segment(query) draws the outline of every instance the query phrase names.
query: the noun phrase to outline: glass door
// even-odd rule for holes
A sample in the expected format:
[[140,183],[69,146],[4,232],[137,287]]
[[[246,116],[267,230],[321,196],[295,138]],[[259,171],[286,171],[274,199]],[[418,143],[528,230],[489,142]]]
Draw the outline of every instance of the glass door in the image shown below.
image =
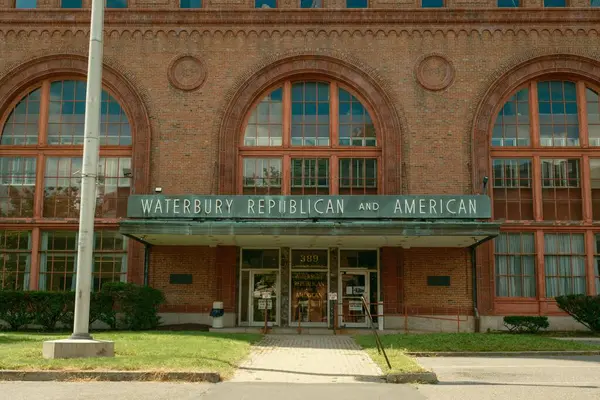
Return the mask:
[[351,327],[368,327],[368,320],[362,302],[362,297],[365,296],[365,300],[369,303],[369,285],[368,272],[352,271],[348,272],[342,272],[341,277],[341,286],[342,308],[343,312],[342,319],[342,324]]
[[326,326],[328,322],[328,303],[327,299],[328,291],[328,254],[327,250],[297,250],[293,249],[291,255],[290,290],[290,325],[311,326]]
[[266,313],[268,326],[272,326],[276,323],[278,307],[277,300],[277,289],[278,273],[275,271],[252,271],[251,274],[249,296],[250,294],[249,308],[250,306],[250,324],[256,326],[264,326]]

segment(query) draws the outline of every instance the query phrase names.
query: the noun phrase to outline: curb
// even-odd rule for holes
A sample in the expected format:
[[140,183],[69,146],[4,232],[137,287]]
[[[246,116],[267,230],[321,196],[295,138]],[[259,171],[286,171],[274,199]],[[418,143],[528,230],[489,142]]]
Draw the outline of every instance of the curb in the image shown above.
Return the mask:
[[424,372],[420,373],[394,373],[386,375],[385,379],[387,383],[403,384],[410,383],[415,383],[436,384],[439,382],[437,376],[434,372]]
[[581,351],[533,351],[511,352],[405,352],[406,355],[414,357],[495,357],[509,357],[532,356],[595,356],[600,355],[600,350],[585,350]]
[[168,372],[146,371],[51,371],[41,370],[33,371],[11,370],[0,370],[0,381],[61,381],[84,380],[109,381],[171,381],[204,382],[217,383],[221,381],[221,377],[219,373],[203,372]]

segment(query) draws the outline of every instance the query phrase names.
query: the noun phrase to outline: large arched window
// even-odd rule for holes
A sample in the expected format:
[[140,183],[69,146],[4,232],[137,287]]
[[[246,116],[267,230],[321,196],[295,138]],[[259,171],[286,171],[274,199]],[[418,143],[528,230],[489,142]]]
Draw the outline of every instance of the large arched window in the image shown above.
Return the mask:
[[600,219],[600,108],[598,98],[599,88],[584,81],[563,79],[543,79],[528,83],[517,89],[500,109],[492,130],[491,141],[491,160],[493,211],[496,220],[505,220],[504,231],[495,241],[495,268],[496,296],[501,297],[550,297],[574,293],[600,293],[600,264],[595,257],[600,251],[600,230],[596,229],[593,222]]
[[[32,87],[8,109],[7,113],[0,117],[0,250],[8,255],[0,259],[0,288],[25,289],[29,287],[52,290],[68,290],[74,288],[77,226],[79,214],[82,156],[86,99],[86,82],[82,80],[64,79],[44,80]],[[132,140],[130,124],[122,107],[109,92],[103,90],[101,100],[100,156],[96,194],[97,198],[96,217],[104,229],[96,231],[96,241],[94,273],[94,287],[98,289],[103,281],[126,280],[126,257],[127,241],[116,232],[118,218],[126,216],[126,200],[130,193]]]
[[286,81],[270,89],[254,106],[248,116],[240,149],[241,178],[238,192],[245,194],[377,194],[380,184],[378,169],[381,153],[381,145],[368,109],[350,89],[334,81]]

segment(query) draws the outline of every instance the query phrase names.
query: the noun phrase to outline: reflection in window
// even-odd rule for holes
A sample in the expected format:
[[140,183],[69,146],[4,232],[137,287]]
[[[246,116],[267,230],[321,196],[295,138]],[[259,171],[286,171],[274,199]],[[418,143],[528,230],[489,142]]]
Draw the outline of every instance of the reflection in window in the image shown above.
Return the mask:
[[302,159],[291,159],[291,195],[311,195],[319,194],[324,195],[329,194],[329,159],[319,158],[321,159],[313,159],[306,158]]
[[536,297],[535,252],[534,233],[502,233],[494,239],[495,245],[496,289],[496,295],[500,297]]
[[276,8],[277,6],[277,0],[255,0],[255,8]]
[[376,136],[374,126],[368,111],[357,98],[344,89],[339,89],[339,145],[364,146],[376,146]]
[[282,87],[274,90],[268,95],[256,106],[251,114],[245,131],[244,142],[245,146],[282,146],[282,120],[283,116],[282,101]]
[[[84,138],[84,130],[86,99],[86,81],[55,81],[50,85],[50,104],[48,130],[48,144],[53,145],[82,145]],[[131,145],[131,134],[128,119],[118,102],[104,90],[101,97],[100,145]]]
[[281,159],[277,158],[244,158],[243,185],[243,194],[253,195],[264,194],[269,194],[276,195],[281,194],[281,185],[282,181],[281,170]]
[[300,7],[303,8],[322,8],[322,4],[323,0],[300,0]]
[[504,105],[498,114],[493,130],[492,141],[492,146],[530,146],[530,124],[529,101],[529,90],[525,88],[520,90],[509,99]]
[[3,128],[0,144],[5,145],[29,145],[38,143],[38,135],[40,104],[41,89],[39,88],[31,92],[17,104],[10,114]]
[[437,8],[444,7],[444,0],[421,0],[421,4],[423,8]]
[[378,254],[377,250],[340,250],[340,268],[341,270],[354,268],[359,269],[369,269],[376,270],[378,261]]
[[345,195],[372,194],[377,194],[377,159],[353,158],[344,159],[339,159],[339,193]]
[[[39,289],[53,291],[70,291],[75,289],[76,279],[77,244],[78,233],[74,231],[47,231],[42,233],[41,262],[40,266]],[[94,233],[94,250],[93,255],[94,263],[92,272],[93,280],[93,290],[99,290],[102,284],[108,282],[125,282],[127,271],[127,239],[116,231],[99,230]]]
[[541,159],[542,175],[542,198],[543,214],[544,220],[582,220],[582,195],[580,187],[580,171],[578,159]]
[[25,290],[29,289],[30,271],[31,241],[30,232],[24,231],[0,230],[0,290]]
[[127,8],[127,0],[106,0],[106,8]]
[[591,181],[592,203],[592,214],[593,220],[600,220],[600,159],[594,158],[590,160],[590,175]]
[[32,9],[36,8],[37,4],[37,0],[15,0],[15,8],[20,9]]
[[180,8],[188,9],[201,8],[202,6],[202,0],[180,0]]
[[243,269],[279,269],[279,250],[277,249],[257,250],[259,249],[242,249],[242,261],[241,265]]
[[566,7],[567,5],[567,0],[544,0],[544,7]]
[[533,220],[533,214],[532,164],[530,159],[493,159],[493,179],[492,179],[494,203],[494,219],[521,220]]
[[545,248],[545,255],[544,260],[546,283],[546,297],[553,297],[574,294],[586,294],[585,253],[585,245],[584,234],[559,233],[553,234],[546,233],[544,236]]
[[575,146],[579,145],[579,129],[577,103],[576,86],[574,82],[560,81],[554,81],[550,82],[538,82],[538,89],[539,114],[540,132],[540,144],[543,146]]
[[34,208],[35,181],[36,173],[36,158],[32,157],[0,157],[0,218],[21,217],[32,217]]
[[[77,218],[79,214],[81,179],[82,159],[78,157],[48,157],[46,160],[43,216],[57,218]],[[127,157],[99,158],[96,192],[96,217],[115,218],[126,216],[127,200],[130,193],[131,178],[124,175],[131,170],[131,159]]]
[[305,82],[301,82],[292,84],[291,108],[292,106],[292,121],[291,142],[292,146],[329,146],[329,83]]
[[504,7],[519,7],[519,0],[498,0],[497,3],[497,7],[503,8]]
[[368,8],[368,0],[346,0],[346,8]]
[[61,0],[61,8],[74,8],[72,9],[82,8],[82,0]]
[[591,89],[587,88],[586,91],[586,100],[587,118],[588,124],[589,146],[600,146],[600,106],[599,97],[597,92]]

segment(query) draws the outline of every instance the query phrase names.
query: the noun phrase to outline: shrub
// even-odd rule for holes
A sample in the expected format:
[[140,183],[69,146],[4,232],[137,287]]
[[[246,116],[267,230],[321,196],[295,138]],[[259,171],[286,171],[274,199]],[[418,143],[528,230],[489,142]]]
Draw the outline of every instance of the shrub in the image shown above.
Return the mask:
[[543,316],[506,316],[503,320],[505,325],[510,332],[517,333],[537,333],[541,329],[545,329],[549,327],[548,318]]
[[560,296],[555,298],[559,307],[573,317],[577,321],[592,331],[597,333],[600,332],[600,295],[594,296],[588,296],[581,294],[575,295]]
[[[161,291],[153,288],[127,283],[105,283],[99,292],[91,293],[89,321],[90,325],[99,320],[105,323],[114,329],[118,326],[117,313],[122,314],[121,321],[126,329],[135,330],[144,330],[157,328],[161,321],[157,314],[159,305],[164,302],[164,296]],[[27,324],[40,324],[44,330],[54,330],[59,321],[72,330],[74,321],[75,292],[19,291],[10,291],[0,290],[0,319],[9,324],[12,330],[18,330]]]
[[130,283],[105,283],[101,291],[110,295],[114,305],[114,309],[123,315],[121,321],[126,329],[133,330],[144,330],[153,329],[159,326],[160,322],[160,318],[158,315],[158,308],[165,300],[163,293],[160,290],[145,286],[141,286]]
[[11,329],[16,330],[20,329],[22,326],[30,324],[34,322],[34,315],[32,312],[30,301],[30,293],[21,291],[8,291],[0,290],[0,320],[4,321],[10,325]]
[[74,302],[74,296],[72,292],[44,292],[38,291],[36,292],[29,292],[30,305],[33,315],[33,322],[42,326],[44,330],[50,331],[55,329],[57,322],[61,321],[67,311],[69,302]]

